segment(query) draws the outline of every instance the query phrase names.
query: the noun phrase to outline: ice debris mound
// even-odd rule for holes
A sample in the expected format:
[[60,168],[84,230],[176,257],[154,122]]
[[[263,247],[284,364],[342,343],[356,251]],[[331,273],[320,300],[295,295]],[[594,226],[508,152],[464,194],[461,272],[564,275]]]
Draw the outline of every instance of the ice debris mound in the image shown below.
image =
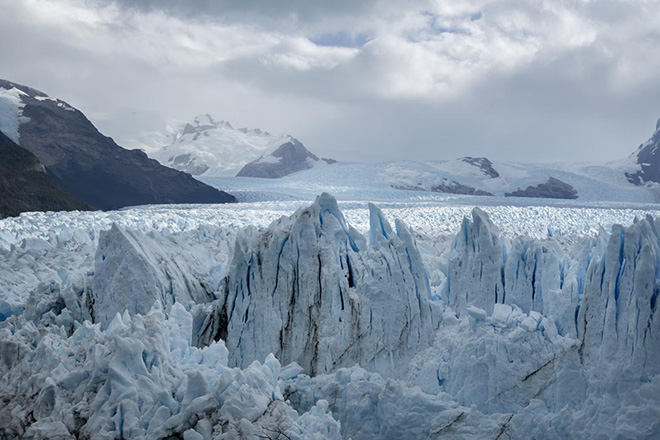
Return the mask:
[[326,402],[319,401],[301,416],[284,401],[278,384],[281,365],[272,355],[241,370],[227,367],[227,350],[221,341],[201,349],[191,346],[192,316],[177,302],[167,319],[158,307],[143,316],[116,315],[105,330],[88,322],[78,326],[69,337],[58,325],[65,317],[61,314],[47,333],[23,319],[16,319],[1,329],[0,398],[4,404],[0,406],[0,438],[50,439],[92,438],[97,439],[162,439],[166,438],[209,439],[256,438],[275,434],[292,439],[340,439],[339,424],[331,416]]
[[215,309],[205,320],[200,329],[200,342],[223,339],[230,351],[230,364],[243,367],[271,353],[284,363],[297,362],[310,375],[330,372],[344,366],[360,365],[386,375],[394,375],[406,365],[412,354],[430,345],[440,315],[430,300],[428,277],[421,256],[409,231],[402,222],[397,221],[395,232],[376,205],[370,205],[370,230],[367,238],[348,225],[332,196],[322,193],[312,205],[273,223],[263,234],[249,228],[237,238],[234,255],[226,280],[223,298],[214,303]]

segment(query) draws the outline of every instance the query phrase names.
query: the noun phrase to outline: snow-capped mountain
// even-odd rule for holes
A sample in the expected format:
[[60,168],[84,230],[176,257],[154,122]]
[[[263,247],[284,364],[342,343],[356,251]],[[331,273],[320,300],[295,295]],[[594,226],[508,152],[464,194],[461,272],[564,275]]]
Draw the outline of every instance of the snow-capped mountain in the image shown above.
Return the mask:
[[284,177],[293,173],[310,169],[321,166],[334,164],[336,161],[324,158],[320,159],[308,150],[297,139],[291,138],[290,140],[279,146],[276,150],[269,154],[263,156],[247,164],[241,169],[237,175],[239,177],[278,178]]
[[85,115],[64,101],[50,97],[41,91],[0,79],[0,130],[21,147],[35,155],[58,184],[81,201],[94,208],[111,209],[132,205],[156,203],[221,203],[234,201],[233,196],[206,185],[186,174],[161,165],[140,151],[124,149],[98,131]]
[[[272,178],[279,177],[319,165],[335,162],[330,160],[321,160],[309,151],[296,139],[289,135],[274,135],[260,129],[234,128],[228,121],[215,120],[210,114],[198,115],[192,122],[171,121],[163,131],[137,134],[130,139],[130,145],[144,150],[150,156],[164,165],[198,176],[211,177],[232,177],[237,175]],[[245,170],[247,164],[253,164]]]
[[243,201],[274,200],[309,200],[317,193],[330,190],[341,200],[375,200],[442,199],[471,204],[477,203],[498,204],[609,204],[613,207],[620,203],[657,203],[660,198],[660,189],[656,184],[633,185],[626,176],[626,171],[636,168],[630,159],[608,163],[591,163],[573,164],[569,163],[541,164],[491,162],[493,168],[498,173],[498,177],[489,177],[479,168],[458,159],[447,161],[431,161],[423,162],[411,161],[364,163],[338,163],[332,166],[318,167],[273,180],[225,178],[201,178],[205,183],[221,188],[226,188]]
[[[486,158],[467,157],[452,161],[427,162],[423,164],[393,163],[385,165],[377,180],[400,189],[469,195],[515,197],[597,201],[633,201],[655,202],[660,200],[660,192],[654,183],[660,183],[660,121],[657,122],[655,134],[629,158],[605,163],[561,163],[537,164],[492,162]],[[639,186],[646,185],[642,189],[630,184]]]
[[163,164],[195,175],[218,176],[234,176],[248,163],[257,159],[292,139],[290,136],[274,136],[267,132],[257,129],[235,128],[227,121],[218,121],[206,114],[195,117],[192,123],[175,123],[170,126],[168,135],[150,135],[152,143],[141,145],[149,155]]

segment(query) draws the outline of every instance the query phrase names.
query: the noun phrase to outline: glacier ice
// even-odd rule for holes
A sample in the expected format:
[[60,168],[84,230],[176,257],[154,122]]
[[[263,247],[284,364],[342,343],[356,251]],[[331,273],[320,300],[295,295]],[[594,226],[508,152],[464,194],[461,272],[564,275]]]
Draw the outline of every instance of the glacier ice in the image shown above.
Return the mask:
[[205,273],[199,269],[209,267],[199,253],[187,252],[179,246],[166,240],[157,241],[142,233],[125,230],[113,223],[110,230],[101,232],[95,256],[93,279],[88,301],[93,319],[105,326],[118,313],[123,313],[126,309],[131,315],[148,313],[154,302],[158,302],[167,311],[175,301],[185,304],[191,303],[202,304],[215,300],[213,281],[204,277]]
[[454,235],[436,235],[437,229],[411,229],[401,221],[390,222],[392,212],[370,205],[358,212],[359,231],[350,224],[334,198],[324,193],[314,203],[265,227],[238,227],[241,209],[217,224],[146,208],[139,219],[139,210],[79,217],[79,223],[43,230],[21,217],[0,223],[0,438],[159,438],[208,439],[243,438],[458,438],[660,438],[660,353],[658,303],[660,288],[660,237],[656,220],[649,216],[607,230],[595,226],[582,236],[564,240],[562,234],[514,234],[513,228],[495,220],[504,212],[512,213],[511,221],[520,221],[521,211],[498,211],[493,216],[478,208],[462,220]]
[[224,297],[215,303],[215,309],[204,324],[202,340],[223,339],[229,348],[231,365],[244,366],[273,352],[283,363],[298,362],[310,375],[329,372],[339,367],[359,364],[387,375],[392,375],[406,364],[411,354],[429,345],[439,316],[434,316],[435,307],[431,301],[427,275],[411,234],[403,223],[397,222],[395,233],[380,210],[372,204],[369,240],[347,225],[335,199],[324,193],[312,205],[274,223],[261,234],[250,228],[238,236],[233,258],[225,284]]

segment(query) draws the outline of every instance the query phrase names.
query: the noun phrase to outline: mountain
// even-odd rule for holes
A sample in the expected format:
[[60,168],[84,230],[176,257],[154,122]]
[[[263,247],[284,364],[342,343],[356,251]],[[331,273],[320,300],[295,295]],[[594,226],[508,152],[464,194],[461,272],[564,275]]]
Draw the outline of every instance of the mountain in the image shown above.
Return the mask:
[[227,177],[242,176],[276,178],[316,166],[336,162],[328,159],[321,160],[305,148],[301,142],[289,135],[276,136],[260,129],[236,128],[226,121],[216,120],[209,114],[196,116],[192,122],[170,121],[162,131],[145,132],[129,138],[129,144],[144,151],[162,164],[197,176],[210,177]]
[[296,139],[292,139],[288,142],[284,143],[273,152],[247,164],[240,170],[237,176],[242,177],[275,178],[280,178],[292,174],[296,172],[310,169],[318,166],[329,165],[336,163],[336,161],[329,159],[320,159],[315,155],[305,148],[303,144]]
[[635,160],[635,170],[626,173],[628,180],[635,185],[643,185],[650,182],[660,183],[660,151],[657,150],[660,148],[660,119],[656,125],[656,130],[652,137],[646,142],[642,144],[632,156]]
[[52,177],[47,174],[45,168],[33,154],[17,145],[8,137],[0,131],[0,187],[0,218],[17,215],[22,212],[33,211],[87,210],[87,206],[77,200],[55,183]]
[[85,115],[65,102],[51,97],[37,90],[0,79],[0,129],[17,144],[33,153],[43,164],[49,175],[63,188],[72,194],[79,200],[93,207],[103,209],[115,209],[131,205],[177,203],[223,203],[236,201],[233,196],[203,184],[187,174],[161,165],[141,151],[124,149],[98,131]]
[[144,134],[138,137],[135,145],[145,149],[150,156],[164,165],[196,175],[229,177],[234,176],[248,163],[259,158],[264,154],[291,140],[291,136],[274,136],[267,132],[257,129],[235,128],[228,122],[215,120],[209,114],[196,116],[192,123],[175,123],[166,129],[167,134]]

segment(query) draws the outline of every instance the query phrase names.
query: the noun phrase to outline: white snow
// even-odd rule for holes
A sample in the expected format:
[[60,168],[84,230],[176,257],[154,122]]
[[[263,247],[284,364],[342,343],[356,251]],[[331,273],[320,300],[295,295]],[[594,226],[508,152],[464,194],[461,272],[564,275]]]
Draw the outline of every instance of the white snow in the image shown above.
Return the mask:
[[20,139],[19,128],[21,124],[30,120],[23,116],[22,112],[24,105],[21,96],[28,95],[17,88],[14,87],[10,89],[0,88],[0,131],[17,144],[20,144]]
[[67,111],[75,112],[76,110],[65,102],[55,98],[52,98],[48,96],[35,96],[34,98],[39,101],[46,101],[46,100],[55,102],[58,107]]

